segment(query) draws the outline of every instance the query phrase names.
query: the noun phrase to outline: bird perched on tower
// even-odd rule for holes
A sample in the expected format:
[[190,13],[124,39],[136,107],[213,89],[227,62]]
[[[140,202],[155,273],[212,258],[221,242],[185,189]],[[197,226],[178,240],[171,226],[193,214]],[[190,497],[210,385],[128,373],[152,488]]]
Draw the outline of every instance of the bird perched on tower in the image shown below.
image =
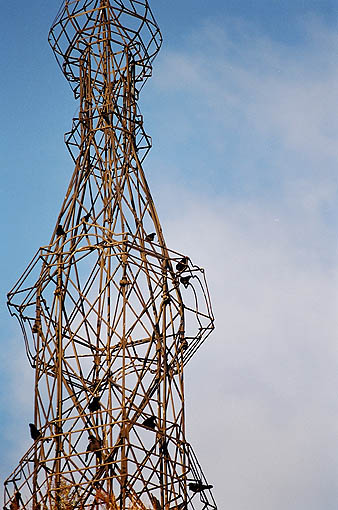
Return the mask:
[[188,486],[191,491],[196,493],[199,492],[209,489],[213,489],[213,485],[211,485],[203,484],[201,480],[196,481],[198,482],[190,482]]
[[31,438],[35,441],[41,438],[42,436],[41,432],[33,423],[29,423],[30,431]]
[[102,449],[102,440],[97,438],[93,435],[90,433],[88,437],[89,441],[86,453],[85,459],[86,463],[88,459],[88,454],[94,451],[99,462],[101,462],[102,456],[101,447]]

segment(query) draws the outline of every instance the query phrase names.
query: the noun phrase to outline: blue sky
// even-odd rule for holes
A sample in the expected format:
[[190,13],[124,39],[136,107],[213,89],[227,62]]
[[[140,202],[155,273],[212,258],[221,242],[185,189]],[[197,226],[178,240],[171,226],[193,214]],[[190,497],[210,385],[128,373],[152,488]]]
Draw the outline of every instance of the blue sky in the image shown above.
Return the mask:
[[[234,510],[336,510],[338,490],[337,429],[338,425],[337,376],[337,292],[338,30],[338,3],[331,1],[259,1],[153,0],[152,7],[163,33],[164,45],[154,65],[153,77],[142,91],[140,107],[154,146],[144,165],[170,248],[183,252],[206,269],[216,317],[216,330],[188,366],[186,380],[188,435],[214,488],[220,510],[228,507]],[[1,197],[2,265],[0,289],[1,351],[1,477],[8,475],[30,443],[27,423],[32,419],[32,382],[18,325],[7,313],[5,297],[40,245],[48,243],[73,168],[63,143],[63,133],[71,128],[71,119],[77,107],[69,87],[58,68],[47,42],[48,29],[59,7],[59,2],[21,1],[4,4],[0,21],[1,55]]]

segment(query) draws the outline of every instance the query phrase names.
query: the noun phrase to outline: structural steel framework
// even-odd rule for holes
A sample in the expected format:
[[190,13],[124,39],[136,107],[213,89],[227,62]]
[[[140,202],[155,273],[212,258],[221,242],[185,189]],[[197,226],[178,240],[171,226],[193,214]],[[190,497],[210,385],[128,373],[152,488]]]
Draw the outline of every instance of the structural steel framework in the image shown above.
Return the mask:
[[28,359],[35,372],[34,422],[30,426],[33,443],[5,484],[5,508],[11,510],[134,509],[147,510],[217,509],[211,491],[185,435],[183,368],[213,328],[213,318],[203,270],[194,265],[188,257],[167,249],[141,164],[151,145],[137,107],[138,93],[151,73],[153,59],[161,46],[161,35],[146,0],[65,0],[50,30],[49,41],[61,68],[80,104],[79,112],[65,141],[76,166],[50,243],[40,249],[8,297],[11,314],[18,318],[23,332]]

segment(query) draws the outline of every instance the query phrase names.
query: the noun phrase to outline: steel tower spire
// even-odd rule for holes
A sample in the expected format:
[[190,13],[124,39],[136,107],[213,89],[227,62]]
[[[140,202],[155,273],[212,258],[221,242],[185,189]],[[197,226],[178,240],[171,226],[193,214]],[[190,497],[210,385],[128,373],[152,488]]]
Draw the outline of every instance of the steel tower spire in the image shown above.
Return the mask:
[[183,367],[213,329],[213,316],[203,272],[189,258],[167,248],[142,166],[150,146],[137,105],[139,92],[152,71],[152,62],[161,45],[161,34],[146,0],[65,0],[51,28],[49,40],[59,64],[79,103],[79,113],[65,139],[75,167],[50,243],[40,249],[8,297],[11,314],[18,318],[23,332],[28,359],[35,372],[34,423],[30,424],[33,443],[5,484],[5,505],[8,510],[138,509],[142,510],[217,509],[209,486],[185,435]]

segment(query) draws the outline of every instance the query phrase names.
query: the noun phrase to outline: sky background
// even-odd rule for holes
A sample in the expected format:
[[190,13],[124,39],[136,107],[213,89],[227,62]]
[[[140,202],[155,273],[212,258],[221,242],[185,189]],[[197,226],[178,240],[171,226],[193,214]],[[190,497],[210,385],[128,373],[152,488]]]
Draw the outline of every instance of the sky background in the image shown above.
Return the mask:
[[[338,497],[338,344],[337,340],[338,106],[338,1],[306,0],[153,0],[151,4],[163,34],[164,44],[154,66],[153,77],[143,90],[139,105],[154,146],[144,165],[169,248],[188,254],[196,264],[205,267],[216,317],[216,329],[186,368],[187,438],[193,445],[215,495],[219,510],[336,510]],[[39,247],[49,242],[73,167],[63,142],[63,133],[69,130],[77,105],[47,43],[47,33],[61,2],[19,0],[2,4],[0,24],[0,107],[2,115],[1,134],[0,228],[2,235],[0,294],[1,345],[0,406],[1,483],[31,444],[28,423],[32,420],[33,382],[18,324],[7,313],[5,297]]]

